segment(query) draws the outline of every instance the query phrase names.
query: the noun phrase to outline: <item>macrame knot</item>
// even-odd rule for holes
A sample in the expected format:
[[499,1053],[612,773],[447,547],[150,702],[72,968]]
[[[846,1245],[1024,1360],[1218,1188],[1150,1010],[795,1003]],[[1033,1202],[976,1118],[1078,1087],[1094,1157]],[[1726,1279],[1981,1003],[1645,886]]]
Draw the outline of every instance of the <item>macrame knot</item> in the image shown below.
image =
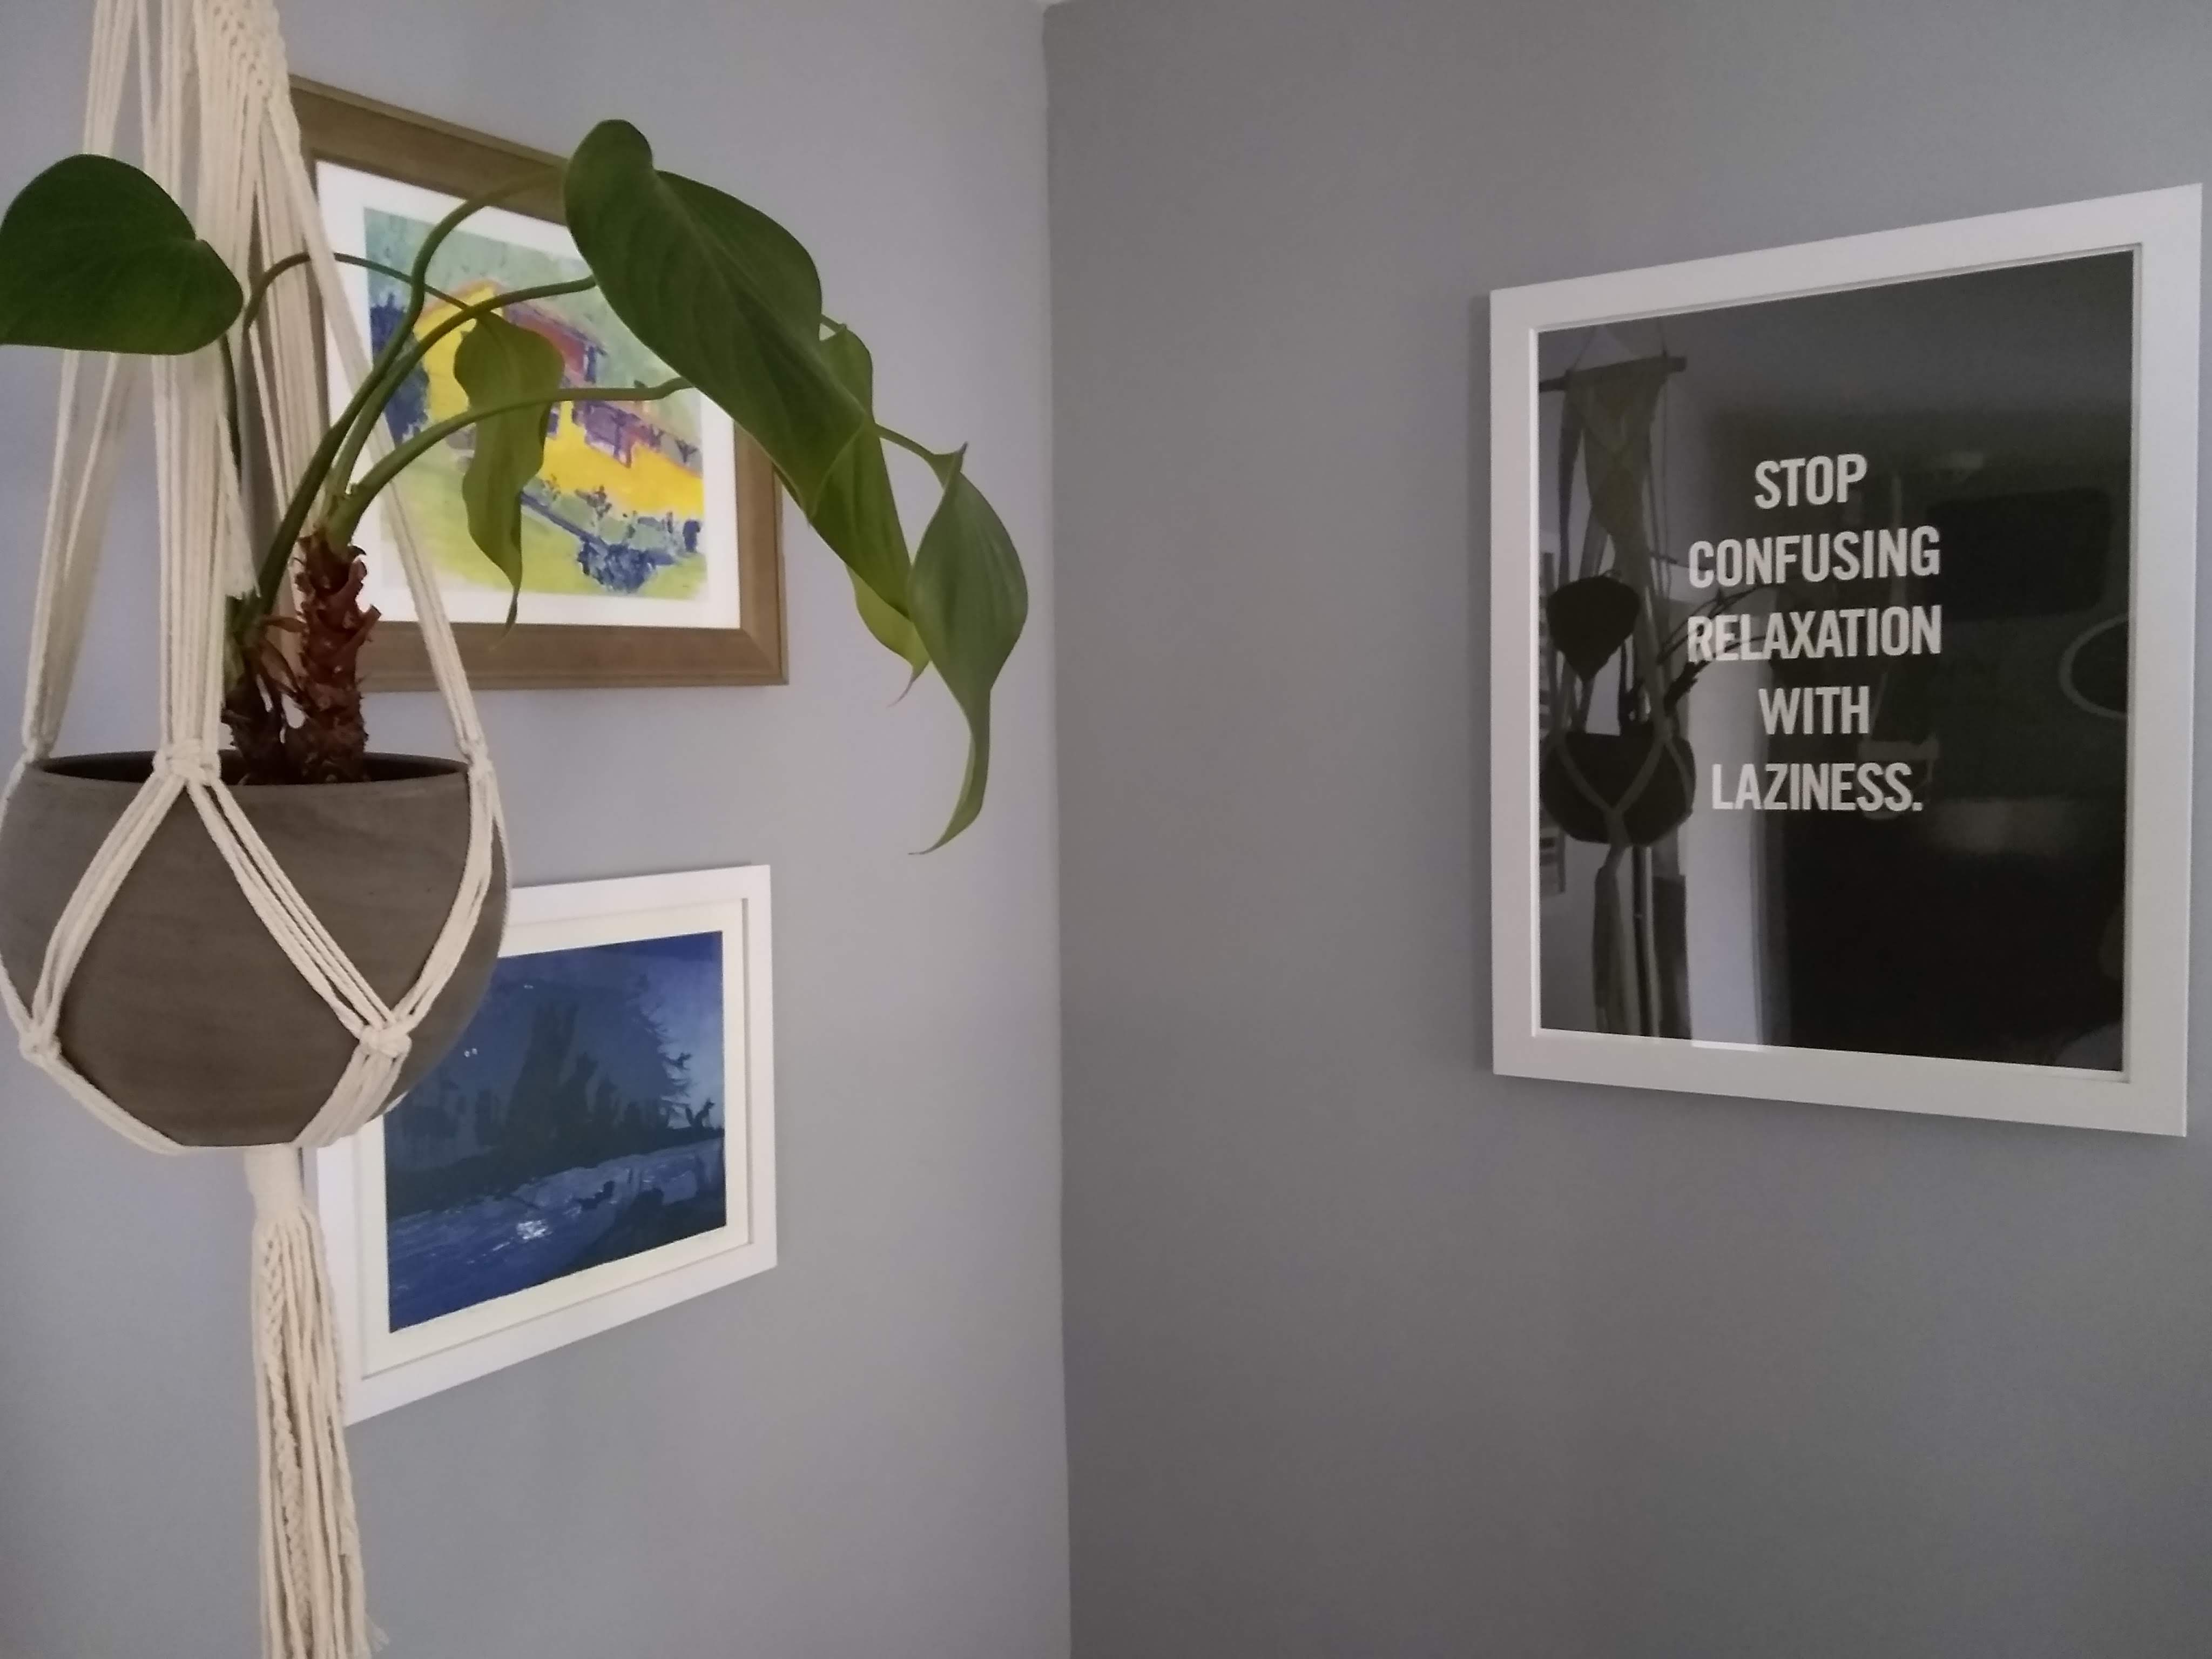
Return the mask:
[[62,1054],[58,1032],[50,1026],[40,1025],[22,1030],[20,1036],[20,1050],[23,1056],[34,1066],[50,1071],[61,1061]]
[[305,1207],[306,1199],[298,1152],[289,1146],[255,1146],[246,1150],[244,1160],[248,1185],[254,1201],[257,1218],[278,1217]]
[[215,787],[222,782],[221,750],[211,742],[204,738],[179,738],[167,741],[155,751],[154,764],[156,773],[174,775],[189,786]]
[[252,107],[259,108],[269,103],[272,89],[287,86],[287,70],[281,53],[275,8],[262,0],[248,0],[243,4],[229,3],[229,0],[199,0],[198,18],[202,27],[209,30],[228,60],[225,65],[245,83],[245,94],[254,100]]
[[411,1051],[412,1037],[410,1029],[390,1020],[371,1023],[363,1029],[358,1044],[362,1049],[390,1060],[395,1066],[404,1061]]

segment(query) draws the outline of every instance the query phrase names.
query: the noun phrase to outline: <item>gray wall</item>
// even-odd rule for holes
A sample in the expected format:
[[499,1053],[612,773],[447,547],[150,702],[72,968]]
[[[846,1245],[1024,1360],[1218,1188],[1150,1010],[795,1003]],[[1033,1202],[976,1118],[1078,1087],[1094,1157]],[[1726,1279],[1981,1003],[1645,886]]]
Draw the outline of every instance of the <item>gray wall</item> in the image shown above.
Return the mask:
[[[534,883],[765,860],[775,878],[783,1265],[759,1278],[373,1421],[354,1435],[376,1614],[398,1659],[547,1659],[692,1654],[750,1659],[1036,1659],[1066,1650],[1066,1541],[1058,1274],[1058,1106],[1042,59],[1032,0],[635,0],[608,6],[573,0],[286,0],[295,64],[305,74],[547,148],[567,149],[602,113],[635,118],[672,166],[734,188],[786,219],[822,259],[832,304],[872,338],[889,416],[926,437],[974,440],[974,465],[1029,556],[1037,612],[1004,687],[993,800],[979,829],[945,854],[918,860],[957,787],[962,733],[934,686],[893,709],[898,669],[864,638],[835,562],[796,532],[790,550],[793,685],[782,690],[489,695],[484,703],[513,820],[517,877]],[[13,1059],[0,1084],[0,1644],[11,1659],[237,1659],[252,1650],[252,1431],[244,1333],[247,1200],[234,1158],[167,1164],[126,1148]],[[0,0],[0,193],[75,144],[89,3]],[[0,355],[0,727],[12,733],[52,415],[52,362]],[[125,512],[76,738],[143,743],[150,728],[149,617],[128,582],[150,568],[143,507]],[[419,742],[434,726],[423,699],[384,699],[371,713],[383,741]]]
[[2199,0],[1870,0],[1848,6],[1753,0],[1075,0],[1050,16],[1067,1128],[1067,1286],[1077,1651],[1085,1659],[1697,1655],[1701,1659],[2200,1655],[2212,1609],[2212,1145],[1504,1080],[1487,1071],[1485,295],[1496,287],[2200,179],[2212,171],[2212,16]]

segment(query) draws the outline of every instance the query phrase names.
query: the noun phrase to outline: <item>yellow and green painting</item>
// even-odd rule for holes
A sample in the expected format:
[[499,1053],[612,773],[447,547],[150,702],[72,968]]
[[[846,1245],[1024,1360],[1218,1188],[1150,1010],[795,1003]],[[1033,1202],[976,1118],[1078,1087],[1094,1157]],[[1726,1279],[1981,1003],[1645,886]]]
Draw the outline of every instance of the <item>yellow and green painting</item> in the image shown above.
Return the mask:
[[[708,580],[702,536],[706,508],[699,394],[687,392],[652,403],[566,404],[550,410],[544,467],[522,496],[523,620],[530,594],[683,600],[698,598]],[[517,303],[503,314],[554,343],[565,361],[564,385],[650,383],[670,378],[671,371],[625,328],[595,290]],[[443,584],[503,589],[506,580],[473,544],[466,527],[459,482],[474,434],[464,429],[407,470],[396,487]],[[589,275],[580,260],[464,230],[452,234],[432,260],[431,286],[464,305],[500,293]],[[464,410],[468,402],[453,372],[462,330],[440,339],[386,411],[395,442]],[[371,207],[363,216],[367,257],[394,269],[410,269],[429,227],[416,217]],[[371,272],[368,279],[370,349],[380,350],[404,317],[405,287],[398,279]],[[419,336],[451,314],[453,304],[433,296],[416,326]]]

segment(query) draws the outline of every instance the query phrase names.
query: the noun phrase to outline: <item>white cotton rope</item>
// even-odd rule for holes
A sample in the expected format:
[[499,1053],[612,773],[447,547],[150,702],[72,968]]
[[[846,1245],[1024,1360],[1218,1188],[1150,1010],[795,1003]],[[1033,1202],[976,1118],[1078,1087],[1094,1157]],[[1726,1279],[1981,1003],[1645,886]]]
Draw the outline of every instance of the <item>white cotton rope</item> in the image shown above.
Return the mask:
[[[0,793],[3,813],[24,775],[54,753],[80,653],[122,438],[140,385],[151,381],[160,532],[160,732],[150,775],[95,854],[52,931],[37,983],[27,999],[0,972],[0,991],[26,1054],[96,1118],[143,1148],[167,1154],[191,1151],[132,1116],[79,1073],[63,1052],[58,1032],[72,976],[138,856],[185,799],[258,920],[356,1045],[343,1075],[291,1146],[247,1149],[246,1170],[254,1200],[253,1340],[262,1477],[262,1626],[265,1659],[362,1659],[370,1650],[332,1322],[319,1237],[301,1184],[298,1148],[325,1146],[361,1128],[380,1111],[410,1049],[413,1031],[459,963],[494,884],[502,818],[488,750],[434,574],[394,495],[384,505],[435,683],[466,771],[470,817],[466,858],[447,916],[414,985],[387,1005],[318,919],[220,775],[226,603],[255,580],[251,528],[226,437],[224,367],[215,349],[150,362],[64,355],[22,721],[23,751]],[[305,167],[273,0],[96,0],[82,148],[114,155],[133,64],[144,167],[189,209],[197,230],[237,272],[301,250],[349,385],[365,378],[369,358],[328,246]],[[254,338],[231,341],[256,399],[270,477],[296,481],[329,418],[318,374],[321,325],[305,278],[273,286]],[[389,451],[380,422],[372,450]]]
[[263,1504],[260,1524],[261,1627],[265,1654],[352,1656],[369,1651],[370,1638],[356,1510],[341,1419],[326,1404],[338,1391],[338,1370],[320,1236],[302,1187],[296,1148],[269,1146],[248,1150],[245,1165],[255,1206],[252,1314],[258,1452],[264,1490],[278,1494],[277,1502]]

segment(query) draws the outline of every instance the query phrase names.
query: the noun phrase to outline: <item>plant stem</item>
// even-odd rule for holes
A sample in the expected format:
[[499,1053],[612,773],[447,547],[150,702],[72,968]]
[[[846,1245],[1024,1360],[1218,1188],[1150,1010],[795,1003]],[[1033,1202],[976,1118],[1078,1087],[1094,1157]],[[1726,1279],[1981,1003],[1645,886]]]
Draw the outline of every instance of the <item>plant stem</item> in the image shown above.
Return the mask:
[[251,784],[292,781],[285,750],[287,725],[276,677],[268,660],[266,641],[257,635],[249,649],[234,653],[238,659],[228,671],[222,716],[240,762],[240,781]]
[[228,335],[218,336],[224,383],[226,420],[233,469],[243,475],[240,401],[238,368]]
[[[259,784],[351,782],[366,778],[367,741],[358,669],[358,656],[379,616],[360,602],[365,567],[350,549],[335,546],[319,528],[302,538],[296,580],[297,616],[280,621],[264,620],[243,643],[226,690],[223,714],[240,759],[241,781]],[[286,718],[287,703],[299,712],[296,726]],[[274,636],[281,630],[289,645],[281,647]]]
[[942,482],[949,478],[951,470],[956,470],[965,449],[943,453],[933,451],[916,441],[887,427],[872,423],[872,429],[878,437],[917,456],[928,464]]
[[[252,283],[239,325],[241,332],[250,331],[256,321],[274,279],[309,262],[310,254],[302,251],[287,256],[264,270]],[[334,252],[332,257],[336,262],[404,281],[409,281],[409,273],[398,268],[351,254]],[[427,288],[428,294],[453,304],[462,303],[434,286]]]
[[374,465],[333,507],[325,517],[325,531],[336,541],[349,540],[354,529],[378,494],[415,461],[454,434],[489,416],[529,409],[549,409],[556,404],[589,402],[651,402],[691,388],[691,382],[678,377],[653,386],[591,386],[563,388],[552,394],[527,397],[471,410],[427,427]]
[[597,277],[589,276],[532,286],[501,293],[471,305],[454,301],[459,309],[441,319],[419,339],[410,338],[406,348],[392,357],[377,384],[364,416],[358,420],[330,469],[326,483],[331,504],[334,505],[349,486],[355,470],[383,410],[407,378],[423,361],[431,347],[459,327],[509,306],[545,297],[583,291],[597,286]]
[[296,582],[299,602],[297,662],[288,690],[301,719],[287,734],[287,747],[295,775],[307,783],[360,781],[366,779],[367,737],[358,675],[358,656],[379,616],[359,601],[365,573],[363,562],[342,544],[334,545],[325,535],[312,534],[304,542]]

